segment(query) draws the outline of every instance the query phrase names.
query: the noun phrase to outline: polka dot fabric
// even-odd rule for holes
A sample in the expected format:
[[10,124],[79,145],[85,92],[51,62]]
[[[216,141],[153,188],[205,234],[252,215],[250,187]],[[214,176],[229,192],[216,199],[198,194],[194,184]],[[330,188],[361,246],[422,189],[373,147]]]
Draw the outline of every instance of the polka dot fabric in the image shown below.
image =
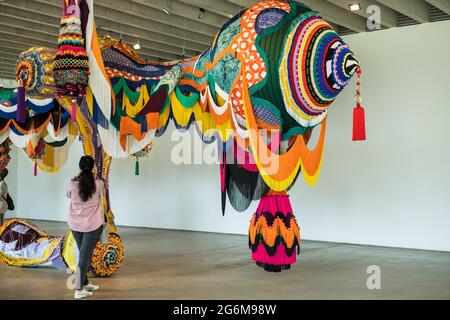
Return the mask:
[[240,33],[231,44],[231,49],[240,59],[243,63],[240,75],[236,81],[231,91],[230,99],[233,112],[239,117],[244,118],[243,102],[241,93],[242,91],[242,82],[244,77],[248,83],[249,87],[263,80],[267,73],[266,66],[255,46],[255,40],[258,35],[255,29],[257,17],[263,11],[269,9],[278,9],[287,12],[291,11],[288,3],[283,1],[264,1],[266,2],[257,3],[249,8],[242,17],[241,28],[241,32]]

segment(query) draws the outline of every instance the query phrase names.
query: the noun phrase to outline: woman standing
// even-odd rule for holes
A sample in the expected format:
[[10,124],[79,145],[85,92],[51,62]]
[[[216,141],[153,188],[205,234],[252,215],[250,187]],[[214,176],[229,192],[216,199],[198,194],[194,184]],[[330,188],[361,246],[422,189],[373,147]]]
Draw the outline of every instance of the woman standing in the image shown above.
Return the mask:
[[87,275],[91,262],[92,254],[101,235],[104,221],[103,214],[102,196],[105,192],[105,187],[103,181],[95,178],[93,171],[94,167],[94,159],[89,156],[83,156],[80,160],[79,165],[80,171],[79,175],[70,180],[66,194],[70,201],[68,223],[78,247],[79,253],[78,264],[76,274],[76,290],[74,296],[75,299],[81,299],[92,295],[92,291],[99,289],[99,287],[89,282]]

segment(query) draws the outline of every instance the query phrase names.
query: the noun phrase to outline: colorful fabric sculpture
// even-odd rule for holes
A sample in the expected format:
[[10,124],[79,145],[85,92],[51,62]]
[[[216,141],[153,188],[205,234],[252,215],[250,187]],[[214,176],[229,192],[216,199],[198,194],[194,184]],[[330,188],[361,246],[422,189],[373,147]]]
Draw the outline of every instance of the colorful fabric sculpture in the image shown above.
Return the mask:
[[16,68],[16,80],[18,84],[17,103],[17,110],[16,119],[20,122],[25,122],[26,116],[25,93],[29,98],[40,99],[53,98],[56,91],[53,75],[53,64],[55,56],[55,51],[48,48],[33,47],[20,54],[17,67]]
[[[226,194],[233,207],[240,212],[246,210],[252,201],[261,199],[261,206],[267,208],[266,203],[276,203],[286,210],[284,218],[268,220],[253,218],[260,222],[250,227],[250,239],[254,261],[271,271],[278,271],[296,261],[291,257],[300,241],[297,223],[290,220],[289,198],[283,193],[295,183],[300,171],[311,186],[317,180],[320,170],[326,131],[326,117],[329,106],[359,68],[359,63],[349,48],[330,26],[316,13],[301,3],[272,0],[260,2],[237,15],[224,25],[215,38],[212,46],[198,57],[170,64],[157,64],[140,60],[125,44],[109,40],[102,48],[103,63],[113,86],[116,104],[111,120],[99,128],[106,152],[117,157],[121,147],[123,156],[130,154],[129,150],[150,135],[160,136],[171,118],[178,129],[185,130],[194,123],[204,142],[218,141],[223,158],[228,160],[221,165],[223,204]],[[314,151],[308,148],[307,143],[313,129],[320,124],[320,138]],[[272,243],[259,246],[268,234],[284,241],[288,233],[290,244]],[[230,151],[230,145],[233,151],[252,161],[241,163]],[[272,140],[264,141],[262,134],[264,130],[271,132]],[[277,215],[276,206],[268,206],[266,213]],[[95,96],[90,101],[95,114]],[[284,257],[279,250],[288,252]],[[282,234],[280,230],[291,230]]]
[[0,262],[13,266],[24,266],[28,267],[51,266],[61,269],[67,269],[61,255],[61,250],[62,238],[51,236],[33,224],[23,219],[10,219],[0,229]]
[[85,43],[81,25],[80,9],[78,0],[62,0],[63,9],[58,40],[58,49],[56,53],[53,65],[53,72],[57,89],[58,96],[68,96],[72,98],[71,111],[72,119],[75,120],[76,111],[75,109],[77,100],[81,100],[85,94],[85,90],[88,85],[89,79],[89,68],[88,57],[84,47]]
[[[38,167],[45,171],[56,172],[66,163],[69,148],[78,133],[76,126],[69,121],[69,114],[61,107],[57,101],[51,98],[43,100],[34,99],[26,97],[25,104],[28,114],[25,122],[21,123],[16,120],[17,106],[17,95],[13,95],[10,100],[0,100],[0,144],[9,141],[17,147],[23,149],[33,162],[36,161]],[[39,142],[42,137],[44,146]]]
[[83,22],[85,26],[85,45],[88,56],[90,73],[89,74],[89,87],[93,94],[96,98],[96,102],[99,108],[102,112],[108,121],[111,117],[112,106],[114,106],[115,100],[114,93],[103,63],[103,60],[101,55],[100,44],[97,35],[93,9],[94,9],[93,2],[95,0],[81,0],[80,3],[81,16],[84,17]]
[[[222,203],[222,213],[225,212],[226,197],[237,211],[245,211],[253,200],[261,201],[249,227],[249,242],[253,260],[267,271],[279,271],[287,269],[295,262],[300,244],[300,230],[293,213],[287,193],[301,173],[308,184],[313,185],[319,175],[324,147],[328,109],[355,73],[360,74],[359,63],[349,48],[328,23],[306,5],[295,1],[267,0],[256,3],[232,18],[221,28],[208,49],[196,57],[172,62],[160,63],[143,61],[125,42],[109,39],[98,42],[94,24],[92,0],[75,1],[75,8],[81,8],[81,13],[67,14],[68,4],[74,2],[66,0],[58,49],[53,67],[56,83],[60,90],[56,98],[65,109],[72,110],[82,140],[85,153],[94,157],[100,175],[108,183],[111,158],[140,157],[150,151],[152,139],[164,134],[171,119],[178,130],[187,130],[193,124],[204,143],[218,143],[219,151]],[[98,274],[110,274],[119,258],[120,245],[102,250],[108,258],[94,258],[95,264],[105,261]],[[364,115],[360,103],[358,79],[354,123],[354,140],[365,140]],[[85,24],[86,50],[92,72],[84,99],[73,100],[74,93],[83,95],[88,73],[87,61],[80,29]],[[321,132],[316,146],[312,151],[308,146],[309,137],[316,126]],[[107,209],[104,216],[113,224],[108,191],[104,199]],[[74,22],[74,27],[68,29],[68,22]]]
[[[222,152],[221,181],[223,212],[226,194],[237,211],[245,211],[252,201],[261,199],[260,206],[250,226],[250,240],[254,260],[269,271],[280,271],[293,263],[300,242],[298,226],[295,221],[286,191],[292,186],[301,171],[308,184],[314,184],[319,175],[325,139],[327,109],[359,68],[359,63],[349,48],[328,23],[305,5],[292,1],[269,0],[258,3],[238,14],[223,26],[215,38],[212,46],[198,57],[170,64],[157,64],[140,60],[121,42],[108,41],[102,48],[103,63],[114,89],[116,104],[107,132],[117,134],[112,139],[103,133],[102,138],[107,152],[116,157],[121,146],[125,157],[129,152],[131,138],[135,145],[151,134],[158,136],[164,133],[170,118],[178,129],[185,130],[194,123],[204,142],[217,141]],[[320,138],[314,150],[310,150],[306,145],[315,126],[320,126]],[[262,133],[269,130],[271,139],[265,142]],[[236,153],[251,161],[238,161]],[[114,146],[108,141],[128,141]],[[91,106],[95,111],[95,96]]]
[[0,100],[0,144],[9,141],[17,147],[23,149],[28,157],[36,164],[35,173],[37,173],[37,167],[48,172],[56,172],[65,164],[68,154],[68,150],[78,133],[76,126],[69,121],[69,114],[61,107],[57,101],[52,98],[40,100],[26,97],[25,102],[26,117],[23,123],[16,120],[18,110],[17,101],[18,99],[17,94],[13,94],[9,100]]
[[[10,219],[0,229],[0,263],[4,263],[11,266],[32,267],[55,267],[64,271],[68,270],[76,271],[78,252],[74,239],[70,233],[64,236],[52,236],[45,232],[35,225],[23,219]],[[119,268],[123,260],[123,246],[120,238],[116,233],[111,233],[107,245],[99,243],[95,249],[93,255],[93,261],[91,265],[90,272],[95,276],[104,277],[110,275]]]
[[20,85],[17,94],[11,95],[9,99],[0,101],[0,115],[4,121],[0,121],[0,132],[4,137],[8,136],[17,147],[24,149],[27,155],[34,163],[34,175],[37,175],[37,168],[53,172],[58,171],[67,160],[67,147],[61,148],[70,140],[69,146],[77,133],[72,126],[69,135],[68,114],[54,98],[56,97],[56,89],[53,70],[54,69],[55,51],[48,48],[33,47],[20,54],[16,71],[16,80]]
[[115,233],[110,233],[108,240],[108,244],[105,245],[98,241],[96,248],[94,250],[90,270],[94,276],[101,277],[106,277],[110,276],[119,269],[121,265],[124,258],[124,249],[122,241],[119,235]]
[[27,97],[35,99],[42,99],[53,98],[56,92],[55,82],[53,75],[53,65],[55,57],[55,52],[53,49],[37,47],[33,47],[20,54],[17,67],[16,68],[16,81],[22,80],[26,93]]

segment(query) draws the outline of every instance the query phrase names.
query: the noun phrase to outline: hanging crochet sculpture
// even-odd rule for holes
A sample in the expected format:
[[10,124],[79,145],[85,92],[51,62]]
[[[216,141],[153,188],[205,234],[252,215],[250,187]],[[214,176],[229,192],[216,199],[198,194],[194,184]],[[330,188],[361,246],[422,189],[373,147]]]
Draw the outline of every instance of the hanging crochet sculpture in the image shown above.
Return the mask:
[[60,97],[69,96],[71,99],[71,112],[72,120],[75,121],[76,113],[76,102],[80,102],[85,94],[85,90],[88,85],[89,67],[87,54],[84,47],[84,38],[81,25],[80,8],[78,4],[78,0],[64,0],[62,4],[63,9],[58,40],[58,48],[53,65],[53,73],[57,89],[57,95]]
[[29,98],[41,99],[52,98],[54,97],[56,88],[54,84],[53,71],[53,66],[55,55],[54,50],[47,48],[32,47],[26,51],[22,52],[19,58],[17,67],[16,68],[16,80],[18,84],[16,120],[23,123],[27,117],[27,111],[25,103],[25,91]]
[[9,138],[16,147],[24,149],[25,153],[35,164],[35,174],[37,174],[37,166],[46,171],[56,172],[63,166],[67,159],[68,149],[77,134],[76,126],[69,123],[69,114],[61,107],[56,98],[56,89],[53,71],[53,67],[55,56],[55,51],[48,48],[33,47],[21,53],[16,70],[16,80],[23,86],[18,88],[17,94],[13,94],[7,99],[0,100],[0,143]]
[[[295,263],[300,244],[300,232],[287,193],[301,173],[308,184],[312,185],[317,179],[320,170],[325,138],[328,108],[350,80],[354,73],[360,74],[359,63],[349,48],[326,21],[305,5],[294,1],[268,0],[257,3],[239,13],[223,26],[214,39],[211,47],[196,57],[174,62],[158,63],[144,61],[124,42],[108,39],[99,44],[95,31],[92,0],[82,0],[80,4],[82,21],[81,25],[86,25],[85,40],[86,53],[89,58],[89,85],[84,99],[76,101],[76,119],[86,154],[93,155],[102,174],[107,182],[111,158],[146,155],[153,138],[163,135],[171,119],[178,130],[186,130],[193,124],[204,143],[217,143],[220,151],[220,170],[223,214],[227,196],[234,209],[241,212],[246,210],[253,200],[259,200],[259,205],[251,220],[249,230],[249,243],[253,260],[267,271],[282,271]],[[354,140],[365,139],[363,111],[357,88],[357,106],[354,112]],[[307,146],[311,133],[317,126],[320,132],[317,145],[312,151]],[[69,111],[74,101],[70,98],[59,96],[58,101]],[[108,205],[107,219],[113,221],[108,194],[105,200]]]
[[[327,109],[360,66],[346,44],[318,14],[301,3],[280,1],[263,1],[238,14],[222,27],[210,48],[197,57],[170,64],[148,63],[137,58],[125,44],[115,41],[107,41],[102,48],[103,63],[112,85],[116,102],[113,114],[106,125],[98,122],[104,148],[110,154],[116,157],[126,156],[148,138],[163,134],[171,118],[177,128],[185,131],[193,123],[205,143],[217,141],[222,151],[220,169],[224,207],[226,194],[232,206],[239,211],[245,211],[253,200],[260,200],[260,204],[250,223],[249,239],[253,259],[268,271],[279,271],[287,268],[295,262],[300,242],[300,232],[292,211],[287,191],[293,185],[301,169],[307,183],[314,184],[319,174],[325,138]],[[320,125],[320,137],[315,150],[309,150],[307,144],[312,130]],[[95,97],[91,97],[92,108],[96,110]]]

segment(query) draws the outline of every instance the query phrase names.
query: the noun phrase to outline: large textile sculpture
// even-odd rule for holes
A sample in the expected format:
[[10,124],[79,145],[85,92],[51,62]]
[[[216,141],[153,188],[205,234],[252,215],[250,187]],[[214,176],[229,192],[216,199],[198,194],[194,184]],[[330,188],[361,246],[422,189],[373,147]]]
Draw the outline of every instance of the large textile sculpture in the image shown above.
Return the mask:
[[[219,150],[222,208],[224,214],[227,197],[234,209],[241,212],[246,210],[253,200],[261,201],[249,225],[249,243],[253,260],[267,271],[282,271],[295,263],[300,244],[300,231],[287,193],[301,173],[308,184],[312,185],[318,179],[324,147],[328,109],[355,73],[360,74],[359,63],[349,48],[326,21],[305,5],[294,1],[268,0],[256,3],[230,19],[220,30],[214,39],[211,47],[196,57],[178,61],[160,63],[143,61],[126,43],[112,39],[97,39],[93,17],[92,0],[79,2],[81,26],[85,26],[85,47],[89,63],[89,82],[84,99],[73,100],[69,97],[56,96],[58,101],[66,111],[76,112],[76,121],[86,153],[94,156],[101,176],[107,181],[111,158],[138,157],[148,153],[153,138],[163,135],[171,120],[179,130],[186,130],[193,124],[204,143],[217,143]],[[360,103],[358,86],[357,95],[358,106],[355,110],[354,140],[365,139],[363,110]],[[316,146],[312,151],[307,147],[312,131],[317,128],[321,132]],[[113,219],[107,194],[107,217],[112,223]]]
[[[260,200],[260,206],[251,221],[249,239],[253,259],[268,271],[277,271],[289,268],[295,261],[300,241],[300,232],[292,211],[287,191],[293,184],[301,171],[306,181],[311,185],[316,181],[319,173],[324,146],[328,108],[359,67],[359,63],[345,43],[319,15],[304,5],[296,2],[263,1],[238,14],[222,27],[210,48],[197,57],[168,64],[149,63],[139,59],[131,49],[121,42],[109,40],[102,47],[103,62],[114,90],[116,103],[111,118],[105,123],[98,122],[106,151],[116,157],[126,156],[141,144],[145,145],[149,137],[163,134],[169,121],[173,120],[178,129],[185,130],[193,123],[205,143],[217,142],[220,146],[222,163],[220,169],[224,206],[226,195],[236,210],[245,211],[253,200]],[[309,150],[307,144],[312,131],[316,126],[320,126],[320,137],[315,150]],[[96,110],[93,96],[92,108]]]
[[0,261],[9,265],[20,266],[52,266],[65,269],[65,265],[62,261],[62,255],[61,253],[63,244],[61,238],[49,236],[46,232],[42,230],[38,227],[27,221],[19,219],[11,219],[0,227]]
[[[0,261],[11,266],[32,267],[55,267],[63,271],[69,270],[76,271],[78,250],[74,239],[70,233],[64,236],[53,236],[49,234],[35,225],[23,219],[11,219],[0,227]],[[123,257],[123,246],[118,236],[112,235],[108,245],[102,245],[98,244],[94,251],[90,272],[95,276],[109,276],[120,267]]]

